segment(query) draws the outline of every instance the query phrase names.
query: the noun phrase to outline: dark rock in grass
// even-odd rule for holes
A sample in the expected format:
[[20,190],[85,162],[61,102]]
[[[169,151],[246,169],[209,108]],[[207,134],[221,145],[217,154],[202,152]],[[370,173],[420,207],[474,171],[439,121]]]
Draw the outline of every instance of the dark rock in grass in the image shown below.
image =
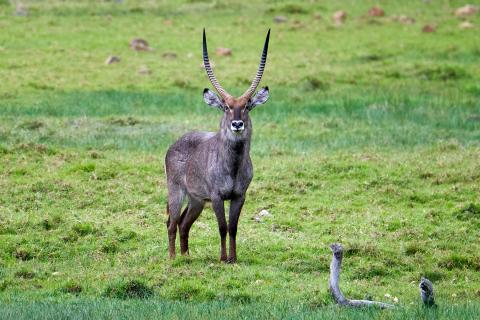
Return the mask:
[[368,12],[368,16],[373,17],[381,17],[385,16],[385,13],[383,9],[379,7],[375,6],[375,7],[370,8]]
[[125,282],[121,281],[111,285],[106,289],[103,295],[106,297],[121,299],[146,299],[152,297],[154,293],[153,289],[145,284],[141,281],[137,280],[132,280]]
[[130,41],[130,46],[133,50],[140,51],[150,51],[153,49],[149,47],[149,43],[145,40],[140,38],[135,38]]

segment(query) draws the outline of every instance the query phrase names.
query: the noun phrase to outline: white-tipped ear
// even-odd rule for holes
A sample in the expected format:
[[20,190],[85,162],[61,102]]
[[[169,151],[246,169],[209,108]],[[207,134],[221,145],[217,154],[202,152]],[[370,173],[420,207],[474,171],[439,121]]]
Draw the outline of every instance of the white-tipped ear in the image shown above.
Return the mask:
[[268,86],[267,86],[258,91],[253,98],[251,98],[248,104],[247,108],[250,110],[251,110],[258,105],[263,104],[268,100],[269,96],[269,90]]
[[204,99],[205,103],[212,107],[214,107],[224,110],[224,105],[220,98],[217,94],[207,88],[205,88],[203,94]]

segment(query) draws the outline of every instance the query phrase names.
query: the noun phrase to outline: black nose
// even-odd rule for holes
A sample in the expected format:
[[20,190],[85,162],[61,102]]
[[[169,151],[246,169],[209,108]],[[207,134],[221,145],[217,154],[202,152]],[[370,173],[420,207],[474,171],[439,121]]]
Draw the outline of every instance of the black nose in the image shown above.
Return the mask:
[[237,129],[243,128],[244,124],[242,120],[235,120],[233,121],[232,122],[232,126]]

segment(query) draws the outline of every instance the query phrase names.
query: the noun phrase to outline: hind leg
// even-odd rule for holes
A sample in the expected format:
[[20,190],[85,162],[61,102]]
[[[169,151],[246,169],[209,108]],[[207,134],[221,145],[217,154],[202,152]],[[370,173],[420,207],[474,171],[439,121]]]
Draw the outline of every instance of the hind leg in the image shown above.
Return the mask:
[[189,232],[192,225],[200,215],[204,207],[204,203],[205,202],[190,198],[186,211],[185,216],[183,213],[179,227],[180,240],[181,254],[184,255],[188,255],[188,242]]
[[177,229],[177,227],[180,221],[181,215],[180,215],[182,204],[184,200],[185,196],[185,192],[180,186],[172,184],[168,186],[168,201],[167,208],[169,217],[167,223],[167,227],[169,243],[169,255],[171,259],[175,258],[175,244]]

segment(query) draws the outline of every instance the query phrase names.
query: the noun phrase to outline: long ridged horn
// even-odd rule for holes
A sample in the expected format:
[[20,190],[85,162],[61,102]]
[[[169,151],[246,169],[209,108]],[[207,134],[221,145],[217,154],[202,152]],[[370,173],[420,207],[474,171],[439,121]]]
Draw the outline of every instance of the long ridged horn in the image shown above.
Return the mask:
[[247,90],[242,96],[242,98],[247,98],[247,99],[251,97],[257,88],[261,80],[264,70],[266,63],[267,58],[268,48],[270,34],[270,30],[269,28],[266,38],[261,58],[260,63],[256,76],[252,82],[251,86]]
[[206,36],[205,31],[205,27],[203,30],[203,60],[205,69],[208,77],[210,81],[214,87],[224,100],[225,100],[230,97],[232,96],[226,92],[219,83],[214,74],[209,61],[207,46]]

